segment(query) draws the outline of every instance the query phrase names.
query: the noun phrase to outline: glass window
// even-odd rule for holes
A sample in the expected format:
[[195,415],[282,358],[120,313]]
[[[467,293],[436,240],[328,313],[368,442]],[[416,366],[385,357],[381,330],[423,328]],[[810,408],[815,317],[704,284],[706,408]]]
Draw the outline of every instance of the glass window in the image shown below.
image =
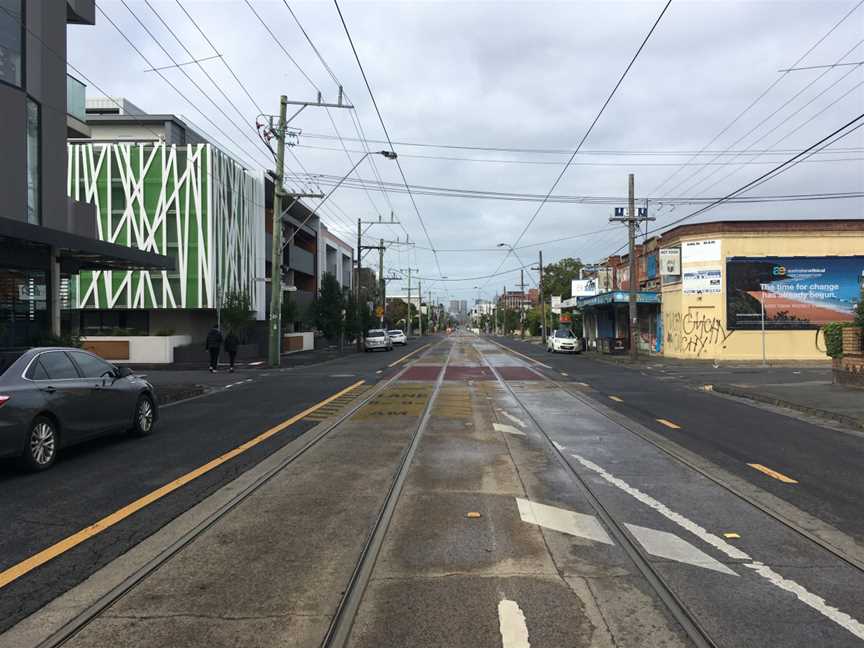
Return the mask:
[[0,0],[0,80],[18,87],[22,87],[22,47],[23,23],[22,0]]
[[82,352],[70,352],[70,353],[81,372],[85,378],[97,378],[102,377],[113,372],[113,366],[101,359],[88,353]]
[[26,377],[32,380],[44,380],[48,379],[48,375],[38,359],[36,359],[30,366],[27,372]]
[[55,380],[62,379],[79,378],[79,375],[72,362],[66,353],[61,351],[42,353],[39,357],[40,363],[46,372],[49,379]]
[[40,109],[38,104],[28,98],[27,107],[27,174],[28,196],[28,222],[32,224],[41,224],[41,216],[40,195],[41,191],[40,172],[40,142],[41,138],[40,127]]

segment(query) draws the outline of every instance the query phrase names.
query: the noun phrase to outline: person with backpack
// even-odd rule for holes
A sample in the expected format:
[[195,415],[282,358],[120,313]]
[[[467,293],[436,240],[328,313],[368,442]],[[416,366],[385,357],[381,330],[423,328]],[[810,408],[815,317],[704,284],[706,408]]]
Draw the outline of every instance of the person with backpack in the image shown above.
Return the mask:
[[222,345],[223,337],[217,323],[211,328],[206,337],[205,344],[205,349],[209,352],[210,358],[210,362],[209,369],[211,373],[215,373],[217,371],[220,351]]
[[224,340],[224,347],[229,356],[229,360],[230,364],[229,368],[229,372],[234,372],[235,361],[238,350],[240,344],[240,340],[233,330],[230,330]]

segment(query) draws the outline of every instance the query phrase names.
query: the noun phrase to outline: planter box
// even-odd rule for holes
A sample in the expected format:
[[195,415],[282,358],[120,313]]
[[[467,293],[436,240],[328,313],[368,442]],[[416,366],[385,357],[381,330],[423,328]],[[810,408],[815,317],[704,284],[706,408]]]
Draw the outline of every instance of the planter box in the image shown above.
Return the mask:
[[862,328],[858,327],[847,327],[842,330],[842,349],[844,355],[858,355],[862,354]]
[[300,333],[291,333],[283,334],[282,351],[284,353],[313,350],[314,346],[314,334],[311,332],[302,332]]
[[174,335],[172,336],[92,336],[82,337],[82,347],[108,360],[124,363],[137,364],[170,364],[174,362],[174,348],[191,343],[191,335]]

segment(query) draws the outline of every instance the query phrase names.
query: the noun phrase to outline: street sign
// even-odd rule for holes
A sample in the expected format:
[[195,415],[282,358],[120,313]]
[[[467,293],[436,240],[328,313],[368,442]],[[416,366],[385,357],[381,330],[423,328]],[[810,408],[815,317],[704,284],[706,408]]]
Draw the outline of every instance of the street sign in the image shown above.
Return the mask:
[[383,317],[384,313],[384,308],[381,306],[377,306],[375,310],[375,316],[379,318]]
[[551,309],[552,313],[557,314],[561,313],[561,296],[552,295],[551,298]]

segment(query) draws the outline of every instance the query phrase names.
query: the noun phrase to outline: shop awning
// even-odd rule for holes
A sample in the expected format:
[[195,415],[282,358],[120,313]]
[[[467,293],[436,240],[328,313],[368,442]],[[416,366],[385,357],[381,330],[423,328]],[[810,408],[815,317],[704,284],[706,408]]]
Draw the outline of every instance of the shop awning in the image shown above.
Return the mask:
[[[615,304],[625,304],[629,303],[629,293],[625,291],[612,291],[590,297],[578,298],[578,308],[594,307]],[[661,295],[657,292],[641,291],[637,293],[637,304],[661,304]]]
[[6,242],[19,246],[39,247],[48,246],[57,248],[63,267],[69,271],[106,269],[111,270],[127,270],[132,269],[173,271],[175,267],[175,258],[103,241],[46,227],[34,225],[16,220],[0,217],[0,245]]

